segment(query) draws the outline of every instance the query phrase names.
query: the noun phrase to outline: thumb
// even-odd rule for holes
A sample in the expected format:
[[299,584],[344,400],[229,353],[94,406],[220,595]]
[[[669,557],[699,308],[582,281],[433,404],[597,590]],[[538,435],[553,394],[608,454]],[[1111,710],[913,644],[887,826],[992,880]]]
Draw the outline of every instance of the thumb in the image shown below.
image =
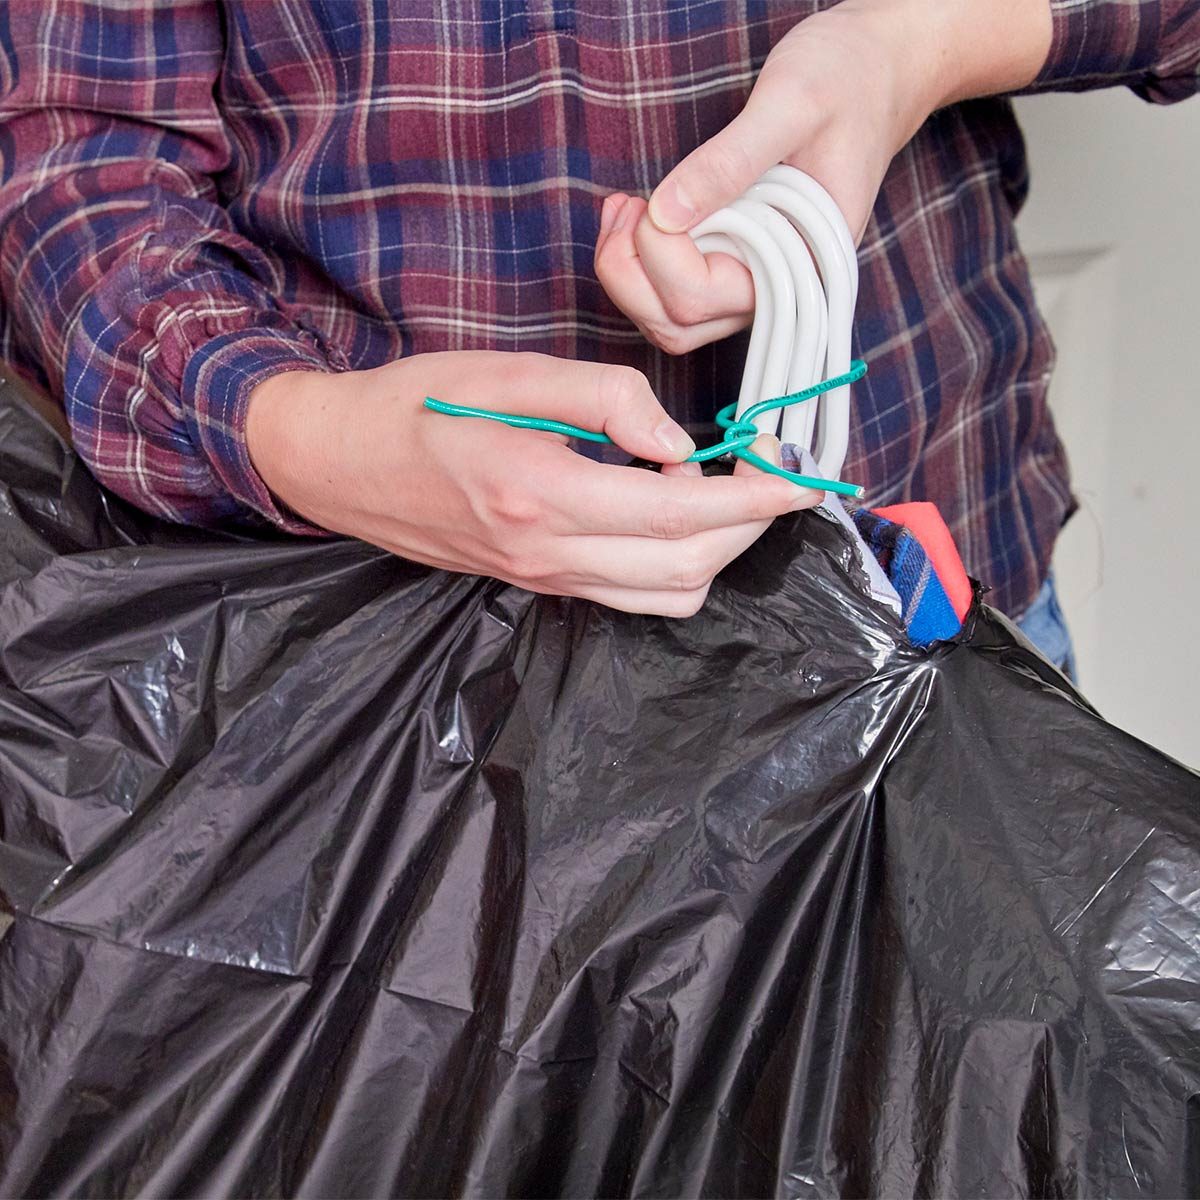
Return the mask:
[[777,114],[765,112],[752,95],[743,112],[721,131],[690,154],[671,171],[652,194],[648,210],[652,223],[663,232],[680,234],[740,196],[770,167],[780,162],[790,151],[788,130]]

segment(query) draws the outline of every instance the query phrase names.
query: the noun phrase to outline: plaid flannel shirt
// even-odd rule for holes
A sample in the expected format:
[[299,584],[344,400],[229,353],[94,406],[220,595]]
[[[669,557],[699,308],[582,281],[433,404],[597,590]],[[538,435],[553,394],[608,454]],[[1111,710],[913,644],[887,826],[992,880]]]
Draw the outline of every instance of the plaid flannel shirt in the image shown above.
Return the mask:
[[[107,487],[157,515],[193,523],[264,519],[297,532],[317,532],[278,507],[249,460],[243,431],[249,390],[273,372],[300,367],[329,371],[374,367],[401,355],[445,349],[525,349],[639,366],[672,412],[696,429],[735,394],[745,345],[740,338],[674,360],[652,350],[605,296],[591,269],[601,199],[614,189],[647,194],[678,160],[737,114],[771,45],[822,0],[638,0],[311,0],[0,0],[0,355],[61,399],[80,454]],[[870,361],[872,374],[855,388],[847,477],[865,482],[872,505],[927,498],[939,505],[972,572],[995,588],[998,605],[1019,614],[1036,594],[1071,498],[1065,459],[1044,403],[1053,352],[1012,227],[1027,184],[1021,137],[1007,101],[995,98],[952,106],[933,115],[889,170],[863,242],[854,353]],[[1127,85],[1153,101],[1175,101],[1198,89],[1200,0],[1054,0],[1053,50],[1035,88]]]

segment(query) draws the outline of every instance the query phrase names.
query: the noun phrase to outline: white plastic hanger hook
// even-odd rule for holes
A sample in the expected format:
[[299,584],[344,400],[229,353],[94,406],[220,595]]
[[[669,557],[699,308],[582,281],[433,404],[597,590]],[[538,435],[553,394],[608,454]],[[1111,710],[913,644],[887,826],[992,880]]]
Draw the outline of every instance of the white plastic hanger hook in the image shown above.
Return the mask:
[[[808,387],[850,370],[851,328],[858,286],[858,268],[852,236],[836,203],[820,184],[795,168],[781,165],[769,169],[745,196],[699,223],[691,232],[700,251],[730,253],[749,268],[755,285],[756,309],[738,405],[738,415],[754,403]],[[849,440],[849,387],[844,386],[785,412],[781,430],[776,413],[765,414],[755,422],[763,432],[779,433],[782,440],[813,450],[823,475],[837,479],[843,466]]]

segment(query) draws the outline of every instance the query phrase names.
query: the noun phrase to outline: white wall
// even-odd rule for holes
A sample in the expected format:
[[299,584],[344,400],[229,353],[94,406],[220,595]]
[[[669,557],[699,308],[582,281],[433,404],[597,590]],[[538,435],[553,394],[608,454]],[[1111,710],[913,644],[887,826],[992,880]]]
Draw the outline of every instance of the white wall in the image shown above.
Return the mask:
[[1029,146],[1033,193],[1018,228],[1061,356],[1051,395],[1084,507],[1065,530],[1055,562],[1066,607],[1078,643],[1082,689],[1109,719],[1193,766],[1200,765],[1200,365],[1200,98],[1167,109],[1146,104],[1124,90],[1027,98],[1017,104]]

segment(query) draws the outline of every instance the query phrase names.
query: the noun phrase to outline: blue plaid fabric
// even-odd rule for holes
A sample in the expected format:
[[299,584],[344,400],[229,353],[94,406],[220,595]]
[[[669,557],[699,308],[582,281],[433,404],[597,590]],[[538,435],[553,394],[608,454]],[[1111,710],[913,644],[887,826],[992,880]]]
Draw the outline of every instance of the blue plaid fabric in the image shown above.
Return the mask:
[[906,528],[861,508],[850,513],[858,530],[899,594],[902,605],[902,618],[910,640],[917,646],[927,647],[936,642],[953,638],[961,631],[961,623],[921,542]]

